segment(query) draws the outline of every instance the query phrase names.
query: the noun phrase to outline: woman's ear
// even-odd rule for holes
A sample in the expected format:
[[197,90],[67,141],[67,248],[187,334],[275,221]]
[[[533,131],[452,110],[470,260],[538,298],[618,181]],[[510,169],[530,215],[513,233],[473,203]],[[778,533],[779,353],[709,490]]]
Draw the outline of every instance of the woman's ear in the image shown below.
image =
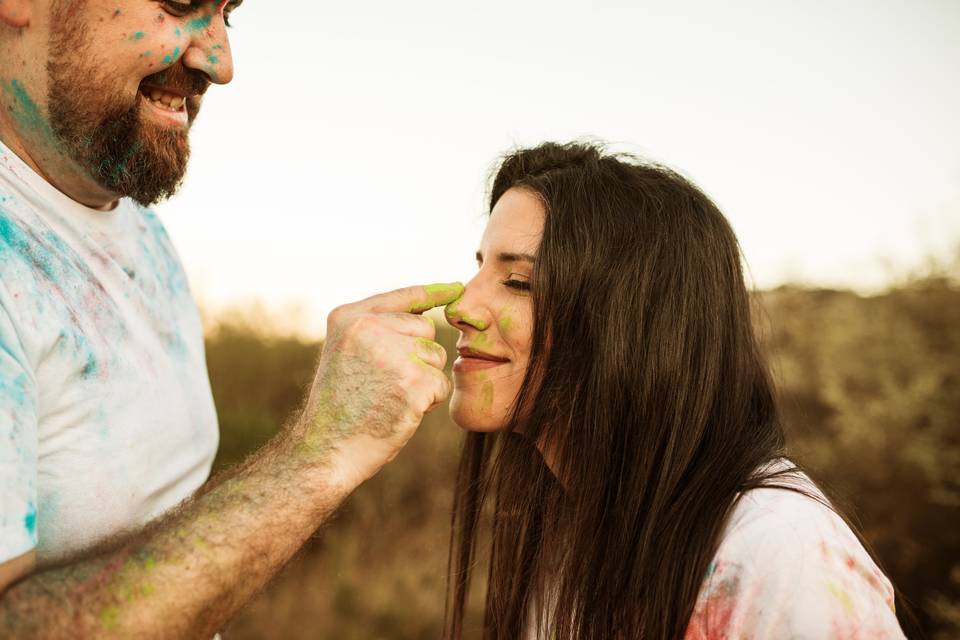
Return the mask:
[[18,29],[29,26],[34,4],[33,0],[0,0],[0,25]]

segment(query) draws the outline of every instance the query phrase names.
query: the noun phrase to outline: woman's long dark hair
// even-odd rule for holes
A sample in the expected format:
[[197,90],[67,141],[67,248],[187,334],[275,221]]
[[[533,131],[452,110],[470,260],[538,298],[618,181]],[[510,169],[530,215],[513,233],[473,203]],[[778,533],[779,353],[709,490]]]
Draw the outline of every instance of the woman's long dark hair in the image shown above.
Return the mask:
[[[492,539],[484,624],[484,638],[521,639],[535,597],[550,600],[553,612],[548,637],[558,639],[675,639],[683,636],[727,518],[740,492],[767,484],[780,473],[757,471],[784,454],[784,440],[771,380],[754,333],[738,243],[730,225],[710,199],[691,182],[667,168],[604,152],[594,145],[549,143],[506,156],[493,181],[490,209],[509,188],[522,188],[539,197],[547,213],[532,280],[533,340],[530,363],[506,433],[467,435],[457,482],[451,543],[446,636],[461,638],[481,516],[488,495],[493,495]],[[533,443],[546,443],[554,461],[551,474]]]

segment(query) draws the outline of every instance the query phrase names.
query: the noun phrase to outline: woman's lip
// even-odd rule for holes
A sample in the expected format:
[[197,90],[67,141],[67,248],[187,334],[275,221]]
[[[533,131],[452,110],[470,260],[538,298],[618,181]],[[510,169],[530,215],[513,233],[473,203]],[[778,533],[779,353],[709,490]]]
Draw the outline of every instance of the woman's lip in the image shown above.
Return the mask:
[[458,347],[457,351],[460,356],[464,358],[471,358],[495,361],[500,363],[509,361],[509,359],[481,351],[470,347],[465,346],[463,347]]
[[510,360],[484,358],[461,354],[453,363],[453,372],[463,372],[482,369],[486,369],[506,364]]

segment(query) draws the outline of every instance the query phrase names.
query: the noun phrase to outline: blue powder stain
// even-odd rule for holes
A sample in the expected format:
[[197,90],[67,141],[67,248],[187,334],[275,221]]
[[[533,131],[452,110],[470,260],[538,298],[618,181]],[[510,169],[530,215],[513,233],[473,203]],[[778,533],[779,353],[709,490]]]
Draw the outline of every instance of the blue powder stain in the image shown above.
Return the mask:
[[80,372],[81,379],[89,379],[98,373],[100,368],[89,342],[84,334],[80,331],[73,331],[71,337],[78,356],[84,359],[84,365]]
[[168,54],[168,55],[164,57],[163,62],[165,64],[170,64],[175,60],[179,58],[180,53],[180,49],[181,48],[177,47],[172,54]]
[[223,46],[218,44],[212,47],[212,50],[216,51],[219,50],[223,50]]
[[214,65],[218,64],[219,60],[217,56],[213,55],[209,55],[211,56],[208,56],[208,61],[209,63]]
[[12,95],[17,105],[14,117],[23,127],[40,131],[49,138],[55,138],[48,122],[41,113],[38,106],[29,95],[25,88],[17,79],[10,81],[9,85],[3,84],[2,88],[7,93]]
[[16,253],[29,258],[31,263],[39,269],[52,281],[57,281],[57,274],[52,257],[49,252],[35,242],[31,242],[21,228],[5,216],[0,215],[0,242],[4,243]]
[[178,26],[176,29],[175,27],[175,34],[178,38],[179,37],[183,34],[182,33]]
[[87,361],[81,372],[81,377],[84,379],[89,379],[96,375],[98,369],[98,365],[93,353],[88,351],[87,356]]
[[60,236],[51,230],[43,232],[42,236],[43,240],[53,246],[58,251],[63,254],[71,252],[70,248]]
[[24,518],[24,525],[31,538],[35,537],[36,533],[36,525],[37,513],[34,505],[30,504],[28,507],[28,511]]
[[209,15],[202,18],[193,19],[187,23],[186,28],[188,32],[195,32],[207,28],[211,24],[213,16]]
[[143,32],[137,32],[132,35],[131,40],[136,41],[138,41],[145,37],[145,33]]
[[[12,380],[0,378],[0,393],[3,399],[12,399],[16,407],[24,407],[28,405],[27,388],[27,376],[22,373]],[[6,353],[15,360],[14,354],[4,345],[0,343],[0,349]]]
[[38,526],[45,529],[44,522],[56,522],[61,505],[61,496],[58,492],[53,494],[43,495],[39,495],[38,522]]

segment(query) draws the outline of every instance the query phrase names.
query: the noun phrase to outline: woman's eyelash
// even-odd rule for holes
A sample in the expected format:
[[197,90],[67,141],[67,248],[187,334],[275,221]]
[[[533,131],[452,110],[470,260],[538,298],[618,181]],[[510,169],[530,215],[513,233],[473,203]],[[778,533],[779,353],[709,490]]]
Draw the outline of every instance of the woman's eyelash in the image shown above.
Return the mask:
[[524,291],[530,291],[530,282],[526,280],[521,280],[509,278],[502,282],[505,286],[519,290]]

